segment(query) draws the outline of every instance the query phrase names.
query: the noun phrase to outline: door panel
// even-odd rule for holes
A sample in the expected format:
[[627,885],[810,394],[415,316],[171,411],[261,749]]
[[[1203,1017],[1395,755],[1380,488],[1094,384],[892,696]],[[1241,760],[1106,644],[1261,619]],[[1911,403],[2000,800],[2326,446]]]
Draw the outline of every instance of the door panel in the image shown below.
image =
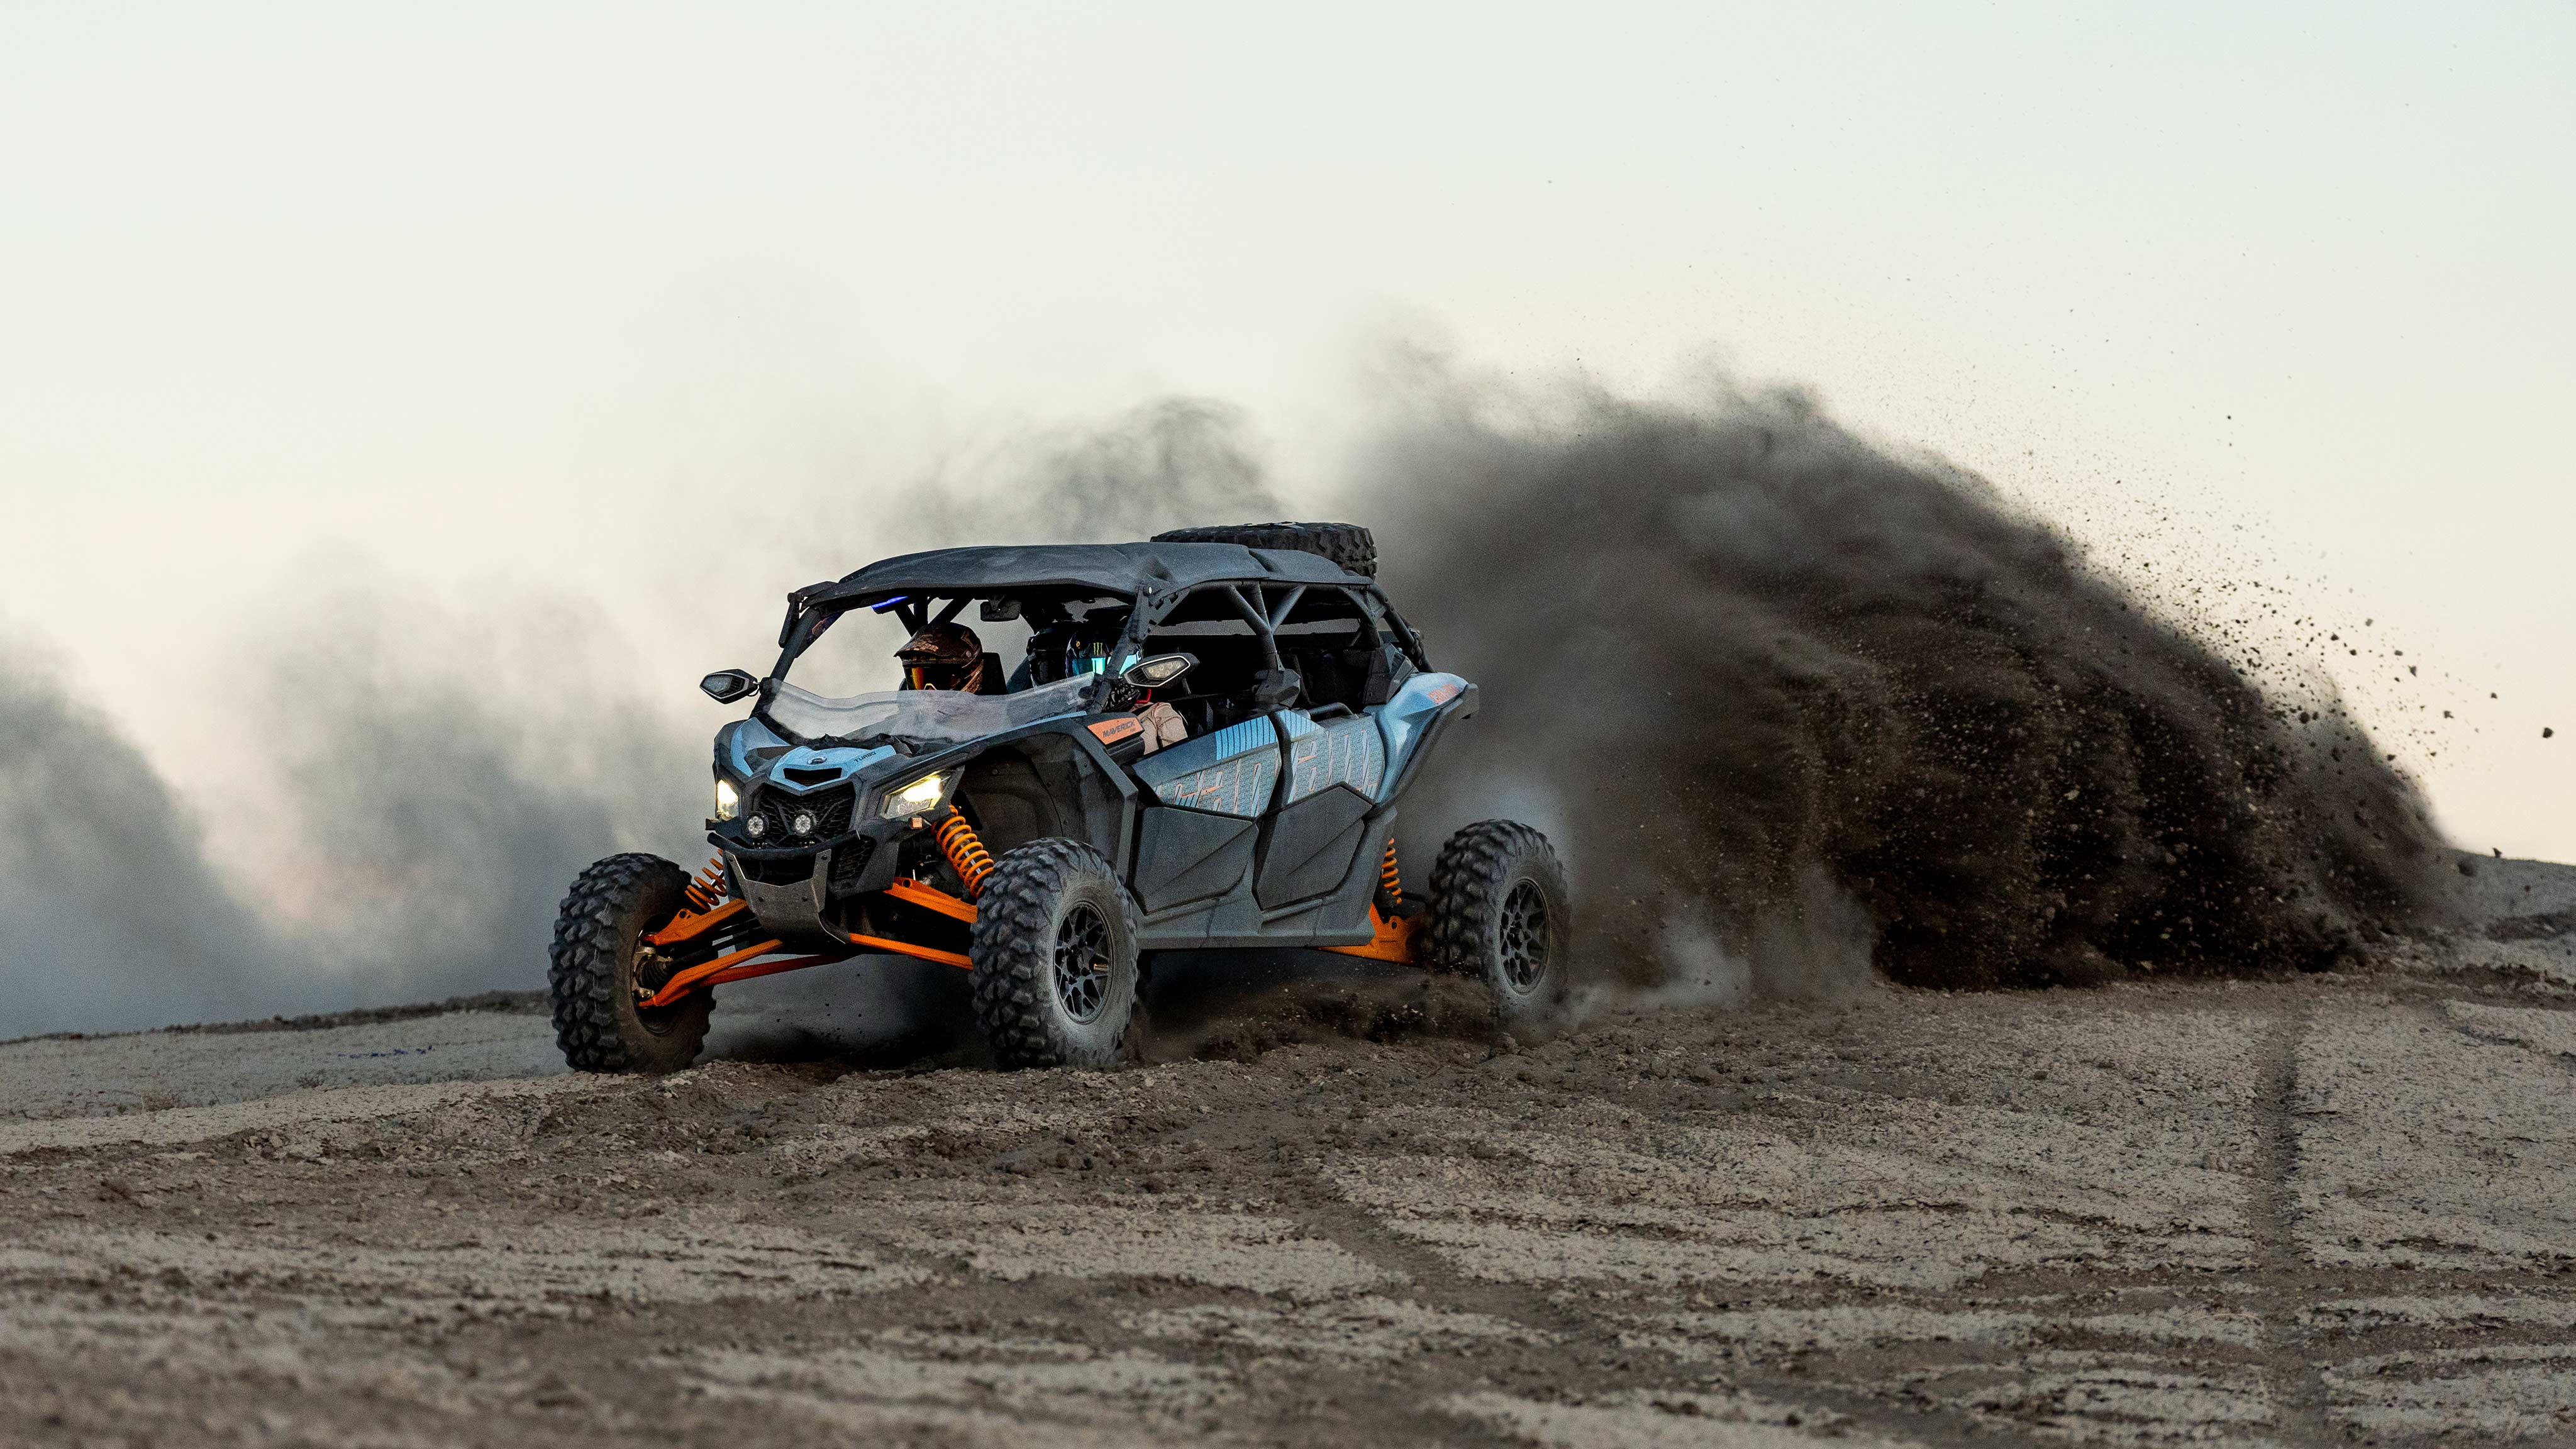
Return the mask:
[[1254,892],[1263,909],[1271,909],[1330,893],[1345,880],[1359,851],[1369,842],[1372,801],[1346,786],[1334,785],[1284,808],[1269,825]]
[[1377,722],[1367,715],[1350,715],[1318,723],[1302,711],[1287,711],[1275,716],[1288,740],[1277,811],[1266,832],[1254,894],[1265,910],[1328,894],[1346,878],[1359,851],[1367,844],[1365,820],[1386,772],[1386,750]]
[[1369,715],[1347,715],[1318,724],[1303,711],[1291,710],[1276,716],[1287,737],[1287,758],[1280,804],[1283,809],[1336,784],[1347,785],[1365,797],[1374,798],[1383,780],[1387,762],[1385,743],[1377,722]]
[[1151,914],[1227,892],[1244,882],[1253,865],[1259,820],[1275,797],[1280,768],[1278,733],[1269,718],[1246,721],[1163,749],[1136,762],[1131,771],[1160,803],[1143,811],[1133,883],[1141,909]]
[[1250,819],[1168,807],[1151,807],[1143,812],[1134,884],[1140,907],[1148,915],[1224,893],[1242,883],[1253,861],[1258,822]]

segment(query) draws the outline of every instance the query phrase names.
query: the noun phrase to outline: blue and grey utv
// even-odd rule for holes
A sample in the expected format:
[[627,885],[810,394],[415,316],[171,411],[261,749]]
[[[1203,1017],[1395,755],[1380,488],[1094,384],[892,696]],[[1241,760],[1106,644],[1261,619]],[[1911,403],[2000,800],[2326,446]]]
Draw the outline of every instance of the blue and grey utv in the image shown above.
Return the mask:
[[[1378,586],[1370,535],[1350,525],[1276,524],[1188,530],[1135,544],[956,548],[899,556],[791,594],[773,668],[710,674],[701,687],[720,702],[754,702],[714,740],[713,858],[699,878],[651,854],[613,855],[582,872],[563,904],[551,950],[552,1017],[567,1061],[583,1071],[676,1070],[696,1058],[720,983],[871,955],[902,954],[968,970],[979,1023],[1002,1066],[1105,1065],[1119,1059],[1143,974],[1158,951],[1307,947],[1482,976],[1507,1025],[1545,1014],[1564,994],[1572,912],[1562,866],[1537,830],[1504,820],[1467,825],[1439,852],[1426,902],[1406,896],[1393,841],[1398,804],[1442,734],[1475,709],[1474,685],[1438,671]],[[888,690],[885,643],[898,637],[967,652],[946,687],[919,668]],[[957,619],[970,605],[1021,654],[1010,669]]]

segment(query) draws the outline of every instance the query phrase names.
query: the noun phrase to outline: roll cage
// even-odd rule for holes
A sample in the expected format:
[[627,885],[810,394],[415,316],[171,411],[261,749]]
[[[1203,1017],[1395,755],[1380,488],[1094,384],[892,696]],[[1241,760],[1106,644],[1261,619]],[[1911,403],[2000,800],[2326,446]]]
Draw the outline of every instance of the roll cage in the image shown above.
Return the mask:
[[[1215,621],[1191,616],[1217,613],[1246,630],[1259,656],[1259,674],[1244,703],[1258,710],[1307,684],[1291,677],[1280,639],[1300,626],[1302,605],[1308,615],[1328,611],[1333,599],[1347,599],[1360,649],[1396,649],[1413,671],[1431,668],[1422,641],[1375,582],[1310,554],[1212,544],[956,549],[890,559],[832,583],[813,585],[791,594],[779,634],[780,655],[760,687],[763,713],[795,661],[842,615],[856,608],[895,615],[909,631],[956,620],[969,604],[986,604],[989,618],[1027,617],[1036,630],[1060,629],[1102,645],[1100,673],[1147,654],[1149,642],[1172,626]],[[1030,658],[1012,680],[1012,690],[1052,682],[1033,639]],[[1102,626],[1123,612],[1112,638]]]

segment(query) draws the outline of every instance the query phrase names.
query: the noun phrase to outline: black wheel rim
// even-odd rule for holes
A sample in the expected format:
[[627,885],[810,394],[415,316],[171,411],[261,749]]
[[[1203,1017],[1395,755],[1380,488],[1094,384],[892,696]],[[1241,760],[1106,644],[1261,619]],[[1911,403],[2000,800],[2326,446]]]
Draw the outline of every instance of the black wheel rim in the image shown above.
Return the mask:
[[1544,895],[1536,881],[1524,879],[1515,882],[1506,896],[1500,913],[1498,946],[1501,969],[1507,981],[1516,992],[1529,992],[1546,975],[1549,963],[1548,914]]
[[1057,929],[1054,953],[1054,987],[1060,1004],[1071,1020],[1087,1024],[1099,1018],[1104,1006],[1109,982],[1108,925],[1100,910],[1088,903],[1077,903],[1065,914]]

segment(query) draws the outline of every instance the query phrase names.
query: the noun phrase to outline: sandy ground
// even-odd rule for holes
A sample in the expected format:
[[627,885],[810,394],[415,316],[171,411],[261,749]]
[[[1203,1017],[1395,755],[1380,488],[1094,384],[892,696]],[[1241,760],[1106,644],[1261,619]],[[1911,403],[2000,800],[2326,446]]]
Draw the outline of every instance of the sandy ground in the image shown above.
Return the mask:
[[2475,883],[2489,921],[2334,977],[1974,996],[1876,990],[1846,1002],[1601,1014],[1549,1044],[1498,1043],[1460,984],[1403,978],[1309,981],[1229,1011],[1189,981],[1164,989],[1152,1063],[1112,1072],[993,1075],[905,1021],[954,992],[944,978],[786,979],[728,998],[710,1064],[660,1081],[563,1075],[540,1015],[481,1010],[300,1031],[169,1033],[0,1045],[0,1442],[39,1444],[1533,1444],[1554,1446],[2576,1442],[2576,914],[2576,870],[2492,862]]

